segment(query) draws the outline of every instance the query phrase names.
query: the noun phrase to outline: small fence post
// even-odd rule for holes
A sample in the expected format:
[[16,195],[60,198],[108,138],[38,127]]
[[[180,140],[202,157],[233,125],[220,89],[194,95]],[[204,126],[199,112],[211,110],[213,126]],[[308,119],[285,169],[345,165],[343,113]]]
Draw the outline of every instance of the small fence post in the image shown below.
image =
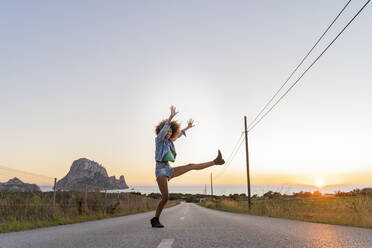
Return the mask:
[[88,204],[87,200],[88,190],[88,185],[85,185],[85,212],[87,215],[88,211]]
[[54,182],[53,193],[53,211],[55,211],[56,199],[56,184],[57,178],[54,178]]
[[106,204],[107,198],[107,189],[105,189],[104,205],[104,216],[106,216],[107,208],[107,202]]
[[210,174],[211,188],[211,200],[213,200],[213,184],[212,177],[212,173]]

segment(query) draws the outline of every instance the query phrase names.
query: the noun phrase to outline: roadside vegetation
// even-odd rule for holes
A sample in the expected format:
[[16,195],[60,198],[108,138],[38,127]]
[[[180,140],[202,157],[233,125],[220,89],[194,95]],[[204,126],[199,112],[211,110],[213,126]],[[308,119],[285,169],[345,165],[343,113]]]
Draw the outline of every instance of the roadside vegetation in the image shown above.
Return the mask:
[[[96,189],[96,192],[75,191],[71,192],[57,192],[55,202],[53,192],[16,192],[0,191],[0,233],[50,226],[67,224],[144,212],[154,210],[160,200],[161,194],[153,193],[146,196],[139,193],[103,193]],[[169,203],[167,207],[175,205],[181,201],[198,203],[202,206],[214,209],[233,212],[290,219],[314,222],[372,228],[372,188],[361,189],[357,189],[349,192],[338,192],[333,195],[323,195],[318,191],[312,192],[301,192],[290,195],[286,195],[270,191],[260,197],[255,194],[252,198],[252,208],[248,210],[247,196],[243,194],[232,194],[228,196],[214,196],[212,201],[210,195],[171,193]]]
[[[159,200],[136,193],[103,193],[97,190],[96,192],[57,192],[54,205],[54,199],[53,192],[16,192],[0,191],[0,233],[4,232],[17,231],[35,228],[73,223],[131,214],[149,211],[156,209]],[[178,201],[170,201],[167,207],[176,205]]]
[[[174,193],[169,193],[169,200],[172,201],[177,200],[187,202],[199,203],[201,200],[210,198],[210,195],[200,194],[192,194]],[[149,193],[148,196],[155,199],[161,199],[161,194],[159,193]]]
[[338,192],[333,195],[323,195],[318,191],[312,192],[302,192],[291,195],[283,195],[277,192],[269,191],[261,197],[256,196],[252,197],[252,203],[250,211],[248,208],[247,198],[245,194],[216,197],[212,200],[207,200],[200,203],[201,206],[224,211],[274,217],[313,222],[371,228],[372,228],[372,188],[367,188],[363,189],[358,189],[348,192]]

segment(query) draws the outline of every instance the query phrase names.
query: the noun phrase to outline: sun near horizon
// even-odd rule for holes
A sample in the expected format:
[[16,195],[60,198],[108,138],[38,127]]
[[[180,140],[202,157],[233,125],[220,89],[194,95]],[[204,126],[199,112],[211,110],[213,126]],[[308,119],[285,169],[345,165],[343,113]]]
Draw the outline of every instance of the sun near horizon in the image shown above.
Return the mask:
[[324,182],[323,179],[319,178],[318,177],[315,181],[315,187],[316,185],[319,189],[323,187],[324,186]]

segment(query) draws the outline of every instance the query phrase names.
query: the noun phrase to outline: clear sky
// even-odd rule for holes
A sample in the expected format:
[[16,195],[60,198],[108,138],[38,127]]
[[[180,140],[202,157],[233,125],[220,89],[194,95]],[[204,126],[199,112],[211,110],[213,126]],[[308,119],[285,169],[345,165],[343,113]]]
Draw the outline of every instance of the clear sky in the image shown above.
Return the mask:
[[[14,169],[59,178],[65,176],[73,160],[83,157],[100,162],[108,171],[109,175],[125,175],[128,184],[155,184],[154,171],[154,126],[169,114],[169,105],[175,105],[180,113],[176,118],[185,126],[188,119],[193,117],[196,126],[175,143],[178,154],[175,166],[212,160],[220,149],[227,158],[243,129],[243,116],[247,115],[248,121],[252,120],[266,102],[279,87],[347,1],[218,1],[4,1],[0,9],[0,141],[0,165]],[[325,184],[372,184],[371,125],[372,59],[372,11],[369,5],[350,27],[272,113],[249,134],[252,183],[313,184],[318,180],[323,180]],[[208,182],[210,172],[221,174],[215,181],[219,184],[240,184],[246,182],[245,155],[243,146],[230,166],[222,172],[222,167],[193,172],[172,180],[172,184],[203,184]],[[310,59],[314,58],[366,1],[353,1]]]

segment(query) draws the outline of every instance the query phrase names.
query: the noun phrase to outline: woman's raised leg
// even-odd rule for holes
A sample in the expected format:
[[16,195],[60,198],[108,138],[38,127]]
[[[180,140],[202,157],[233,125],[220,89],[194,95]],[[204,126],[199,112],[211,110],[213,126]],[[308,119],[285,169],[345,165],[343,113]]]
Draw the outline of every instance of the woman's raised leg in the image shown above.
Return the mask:
[[222,157],[220,150],[218,150],[218,154],[216,158],[212,161],[207,162],[203,163],[195,164],[189,164],[184,166],[174,167],[174,171],[172,177],[172,178],[175,177],[179,176],[191,170],[201,170],[208,167],[215,165],[221,165],[225,163],[224,159]]
[[210,162],[195,164],[190,164],[182,166],[174,167],[174,171],[172,177],[173,178],[181,175],[191,170],[201,170],[208,167],[215,165],[215,163],[214,161],[210,161]]

